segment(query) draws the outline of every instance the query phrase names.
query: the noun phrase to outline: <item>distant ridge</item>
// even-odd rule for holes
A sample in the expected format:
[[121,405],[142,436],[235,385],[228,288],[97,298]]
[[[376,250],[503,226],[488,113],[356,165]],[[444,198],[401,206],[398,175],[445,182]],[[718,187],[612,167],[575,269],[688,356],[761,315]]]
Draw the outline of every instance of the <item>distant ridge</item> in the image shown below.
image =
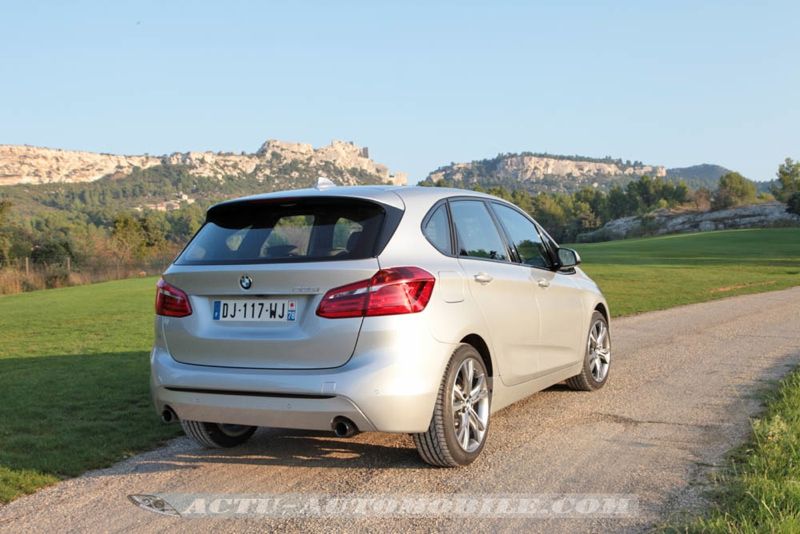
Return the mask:
[[149,169],[158,167],[180,166],[192,175],[224,180],[229,179],[248,178],[260,183],[275,181],[291,185],[292,179],[301,179],[305,182],[323,173],[339,184],[358,184],[366,180],[371,183],[405,184],[407,180],[405,173],[389,171],[388,167],[370,160],[368,149],[349,142],[335,140],[328,145],[316,149],[309,144],[267,140],[256,153],[204,152],[177,152],[162,156],[140,155],[118,155],[35,147],[24,145],[0,145],[0,185],[69,183],[92,182],[105,177],[123,178],[137,169]]
[[459,187],[473,187],[477,185],[485,188],[500,186],[512,189],[525,189],[533,193],[546,192],[572,192],[584,187],[608,189],[614,185],[622,185],[644,175],[675,181],[685,180],[691,188],[704,187],[715,188],[719,177],[730,171],[718,165],[706,164],[682,168],[668,169],[660,165],[649,165],[641,162],[611,158],[595,158],[575,155],[571,156],[542,153],[523,152],[499,154],[495,157],[463,163],[452,163],[432,171],[423,181],[428,184],[440,182],[444,184]]
[[695,189],[700,187],[715,188],[720,177],[733,171],[718,165],[706,163],[687,167],[675,168],[667,169],[667,177],[674,180],[679,180],[683,179],[689,186]]

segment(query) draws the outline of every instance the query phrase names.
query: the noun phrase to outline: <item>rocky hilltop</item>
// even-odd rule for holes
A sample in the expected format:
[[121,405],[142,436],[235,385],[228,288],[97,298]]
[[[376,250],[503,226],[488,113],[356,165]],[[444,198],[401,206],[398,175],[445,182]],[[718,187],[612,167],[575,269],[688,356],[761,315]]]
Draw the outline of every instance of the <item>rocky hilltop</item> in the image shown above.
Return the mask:
[[87,152],[34,147],[25,145],[0,145],[0,185],[35,184],[62,182],[72,183],[93,181],[115,172],[128,173],[135,167],[145,168],[160,164],[161,158],[145,156],[124,156]]
[[545,154],[522,153],[520,154],[501,154],[494,158],[474,161],[466,163],[453,163],[435,170],[428,175],[425,181],[433,183],[441,181],[449,185],[466,186],[480,185],[485,187],[498,186],[522,187],[535,192],[544,191],[571,191],[587,185],[596,187],[603,186],[616,181],[635,178],[644,175],[667,177],[667,169],[662,166],[655,166],[609,158],[599,159],[576,156],[561,156]]
[[308,144],[268,140],[254,153],[188,152],[157,156],[141,155],[133,156],[74,151],[16,145],[0,145],[0,185],[92,182],[105,177],[122,178],[130,174],[135,168],[145,169],[162,165],[182,166],[189,174],[220,179],[248,177],[261,182],[279,178],[283,180],[314,174],[328,174],[338,183],[353,185],[366,181],[402,185],[408,180],[404,173],[391,173],[387,166],[375,162],[369,158],[368,149],[348,142],[334,140],[330,145],[318,148]]
[[643,216],[631,216],[610,221],[598,230],[578,235],[578,242],[591,242],[680,233],[747,228],[800,226],[800,216],[787,212],[786,205],[780,202],[766,202],[760,204],[746,205],[716,211],[698,212],[682,212],[666,209],[660,209]]

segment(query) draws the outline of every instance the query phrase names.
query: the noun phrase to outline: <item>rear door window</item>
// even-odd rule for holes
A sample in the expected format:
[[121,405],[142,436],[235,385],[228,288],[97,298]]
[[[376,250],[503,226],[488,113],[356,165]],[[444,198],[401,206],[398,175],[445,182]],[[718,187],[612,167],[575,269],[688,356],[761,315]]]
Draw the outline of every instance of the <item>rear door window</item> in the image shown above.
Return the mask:
[[509,257],[505,244],[499,233],[496,225],[484,202],[479,200],[457,200],[450,203],[454,226],[456,230],[459,256],[502,261],[508,261]]
[[319,261],[335,259],[361,259],[373,256],[385,214],[384,208],[377,203],[353,199],[282,199],[266,201],[245,201],[222,204],[214,207],[209,211],[206,223],[198,232],[175,263],[187,265]]

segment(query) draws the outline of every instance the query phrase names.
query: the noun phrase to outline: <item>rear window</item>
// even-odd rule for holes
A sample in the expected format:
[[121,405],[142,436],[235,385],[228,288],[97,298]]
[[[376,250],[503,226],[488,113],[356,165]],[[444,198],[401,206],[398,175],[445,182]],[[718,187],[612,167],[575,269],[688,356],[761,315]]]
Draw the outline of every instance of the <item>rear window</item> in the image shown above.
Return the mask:
[[350,199],[281,199],[280,200],[235,202],[218,205],[210,209],[205,223],[177,260],[176,264],[189,265],[287,262],[317,261],[346,259],[361,259],[374,256],[386,212],[381,205],[372,202]]

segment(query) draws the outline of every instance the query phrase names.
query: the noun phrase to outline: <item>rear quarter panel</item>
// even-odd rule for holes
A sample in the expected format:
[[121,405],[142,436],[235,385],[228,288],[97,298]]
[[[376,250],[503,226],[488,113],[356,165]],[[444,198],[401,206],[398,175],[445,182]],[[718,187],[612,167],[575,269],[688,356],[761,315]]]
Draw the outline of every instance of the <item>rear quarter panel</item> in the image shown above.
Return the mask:
[[[495,355],[493,343],[484,319],[479,309],[472,300],[468,287],[468,282],[457,259],[443,254],[434,247],[424,236],[421,229],[422,221],[436,200],[421,202],[407,202],[405,214],[392,239],[378,258],[381,268],[409,265],[421,267],[434,275],[437,280],[431,299],[425,311],[427,329],[436,340],[445,343],[458,343],[468,335],[476,334],[482,337],[489,348],[490,354]],[[496,359],[492,355],[492,365],[495,376],[502,372]]]

